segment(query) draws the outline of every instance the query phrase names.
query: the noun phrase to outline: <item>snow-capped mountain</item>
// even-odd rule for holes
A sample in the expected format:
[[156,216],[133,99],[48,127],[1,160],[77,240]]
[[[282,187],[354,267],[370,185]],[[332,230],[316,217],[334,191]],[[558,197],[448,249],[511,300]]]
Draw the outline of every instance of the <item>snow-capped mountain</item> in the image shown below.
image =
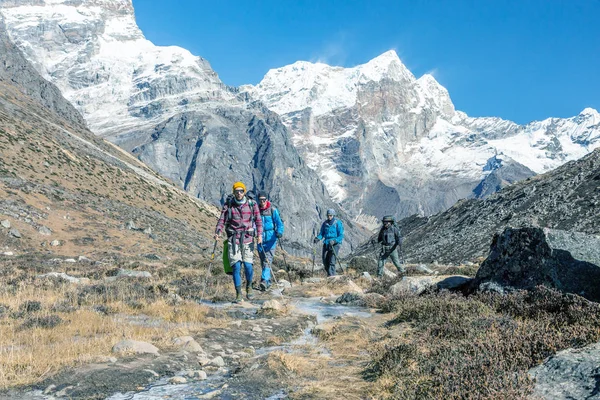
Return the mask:
[[461,198],[486,195],[509,183],[556,168],[567,161],[579,158],[600,145],[600,115],[594,109],[586,109],[578,116],[566,119],[552,118],[523,126],[498,118],[472,118],[455,109],[447,90],[428,74],[417,79],[402,63],[394,51],[388,51],[365,64],[350,68],[334,67],[320,63],[299,62],[269,71],[257,86],[246,85],[241,88],[279,114],[292,133],[294,142],[312,168],[317,171],[337,201],[359,214],[381,217],[388,213],[405,216],[415,213],[428,215],[449,207]]
[[[291,142],[288,132],[278,116],[259,102],[222,83],[207,61],[182,48],[156,46],[146,39],[136,23],[131,0],[0,0],[0,18],[4,19],[9,36],[43,77],[54,83],[83,116],[92,131],[130,151],[156,171],[176,183],[195,196],[213,203],[220,203],[231,190],[231,183],[242,180],[251,189],[263,189],[268,191],[286,219],[286,237],[294,241],[297,247],[309,246],[313,228],[324,215],[320,215],[326,208],[340,208],[332,200],[316,173],[306,165]],[[348,241],[351,245],[361,240],[366,233],[360,229],[350,229]]]

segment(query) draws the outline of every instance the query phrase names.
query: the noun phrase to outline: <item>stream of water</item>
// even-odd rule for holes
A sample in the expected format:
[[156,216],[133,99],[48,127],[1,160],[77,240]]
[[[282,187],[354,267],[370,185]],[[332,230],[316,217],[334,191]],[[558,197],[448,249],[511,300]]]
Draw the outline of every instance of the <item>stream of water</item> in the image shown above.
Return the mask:
[[[216,398],[223,399],[234,399],[224,391],[227,387],[227,382],[230,377],[229,373],[217,373],[202,381],[194,381],[183,384],[169,384],[169,377],[162,378],[150,385],[145,390],[137,392],[117,393],[106,400],[132,400],[181,399],[187,400]],[[294,306],[294,313],[313,315],[318,325],[338,317],[351,316],[363,318],[371,317],[370,313],[363,308],[324,303],[318,298],[294,298],[289,303]],[[300,346],[318,346],[318,339],[310,333],[314,325],[310,324],[300,337],[291,342],[276,346],[269,346],[256,349],[255,357],[260,357],[275,351],[295,351]],[[257,310],[249,308],[232,309],[230,303],[214,303],[202,302],[207,306],[224,309],[234,310],[239,317],[247,318]],[[281,390],[266,399],[273,400],[288,398],[285,391]]]

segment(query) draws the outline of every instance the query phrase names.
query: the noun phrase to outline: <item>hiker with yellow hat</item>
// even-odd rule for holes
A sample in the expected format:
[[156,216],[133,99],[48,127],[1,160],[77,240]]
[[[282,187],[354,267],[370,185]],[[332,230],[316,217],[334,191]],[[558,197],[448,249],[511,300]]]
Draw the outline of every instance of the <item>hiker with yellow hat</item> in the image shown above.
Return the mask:
[[227,236],[229,263],[231,267],[236,294],[235,303],[242,302],[242,289],[241,270],[243,264],[246,280],[246,295],[249,300],[253,298],[252,288],[253,270],[254,236],[256,236],[258,244],[262,244],[262,234],[263,228],[259,208],[255,201],[246,196],[246,186],[241,182],[235,182],[232,188],[234,193],[227,197],[215,230],[215,240],[219,239],[223,230]]

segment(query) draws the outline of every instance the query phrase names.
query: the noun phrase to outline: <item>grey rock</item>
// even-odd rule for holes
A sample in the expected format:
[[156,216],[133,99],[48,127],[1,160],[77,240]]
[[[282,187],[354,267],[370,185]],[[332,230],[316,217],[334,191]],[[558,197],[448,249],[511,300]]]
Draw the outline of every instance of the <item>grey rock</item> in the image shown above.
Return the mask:
[[179,376],[174,376],[169,379],[169,383],[172,384],[183,384],[187,383],[187,379],[185,377]]
[[46,274],[36,276],[39,279],[55,279],[57,280],[75,284],[89,284],[91,279],[85,278],[78,278],[68,275],[64,273],[55,272],[51,272]]
[[283,288],[291,288],[291,283],[286,280],[281,279],[277,281],[278,286],[279,286]]
[[54,240],[50,242],[50,246],[56,247],[61,245],[61,241],[57,240]]
[[150,272],[146,271],[139,271],[123,269],[119,269],[116,276],[119,278],[125,277],[126,278],[152,278],[152,276]]
[[193,337],[189,336],[176,337],[178,338],[173,339],[173,345],[178,348],[190,352],[197,353],[201,353],[204,351],[200,345]]
[[46,236],[50,236],[52,233],[52,232],[49,228],[45,226],[41,226],[38,230],[39,233]]
[[362,304],[362,299],[364,296],[363,294],[355,292],[346,292],[335,300],[336,303],[341,304],[358,304],[356,303]]
[[469,277],[457,275],[455,276],[451,276],[444,279],[436,283],[437,289],[454,290],[469,286],[472,280],[474,279]]
[[418,295],[422,293],[429,288],[436,284],[436,278],[425,276],[427,277],[419,276],[404,276],[402,280],[393,285],[390,289],[390,294],[394,296],[407,295],[407,294]]
[[146,227],[148,228],[144,229],[143,233],[149,235],[153,234],[152,233],[152,228],[150,227]]
[[22,236],[20,232],[15,228],[11,228],[9,232],[10,235],[16,238],[22,238]]
[[130,220],[125,224],[125,228],[129,230],[138,230],[138,229],[135,224],[134,221]]
[[366,271],[362,273],[361,276],[369,281],[372,281],[373,279],[371,275],[370,276],[369,272]]
[[263,310],[267,310],[276,312],[280,312],[283,311],[284,307],[279,301],[275,300],[267,300],[261,305],[261,309]]
[[0,225],[4,228],[9,229],[11,228],[11,224],[9,220],[2,220],[0,223]]
[[597,284],[600,280],[600,266],[573,258],[569,252],[564,250],[551,248],[541,228],[506,228],[502,234],[496,234],[493,239],[488,258],[481,265],[471,285],[473,291],[484,282],[494,282],[500,285],[521,289],[532,289],[539,285],[542,285],[562,291],[577,294],[593,301],[600,301],[600,288]]
[[600,393],[598,393],[598,377],[600,373],[600,342],[578,349],[569,349],[561,351],[545,360],[541,365],[529,370],[529,374],[535,381],[533,397],[551,400],[588,399],[600,399]]
[[148,354],[159,355],[159,349],[153,345],[149,343],[140,341],[130,340],[122,340],[113,346],[112,351],[114,353],[123,353],[144,354]]
[[216,357],[210,361],[210,365],[212,366],[219,367],[224,367],[225,365],[225,363],[222,357],[220,356],[218,356]]

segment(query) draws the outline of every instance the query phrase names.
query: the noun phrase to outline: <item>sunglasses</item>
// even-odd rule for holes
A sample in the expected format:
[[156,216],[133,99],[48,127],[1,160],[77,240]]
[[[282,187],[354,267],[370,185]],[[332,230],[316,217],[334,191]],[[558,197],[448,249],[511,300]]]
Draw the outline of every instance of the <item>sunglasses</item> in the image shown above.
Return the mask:
[[244,193],[244,190],[242,189],[238,189],[234,190],[234,193]]
[[259,198],[259,201],[261,202],[265,202],[268,200],[265,198]]

